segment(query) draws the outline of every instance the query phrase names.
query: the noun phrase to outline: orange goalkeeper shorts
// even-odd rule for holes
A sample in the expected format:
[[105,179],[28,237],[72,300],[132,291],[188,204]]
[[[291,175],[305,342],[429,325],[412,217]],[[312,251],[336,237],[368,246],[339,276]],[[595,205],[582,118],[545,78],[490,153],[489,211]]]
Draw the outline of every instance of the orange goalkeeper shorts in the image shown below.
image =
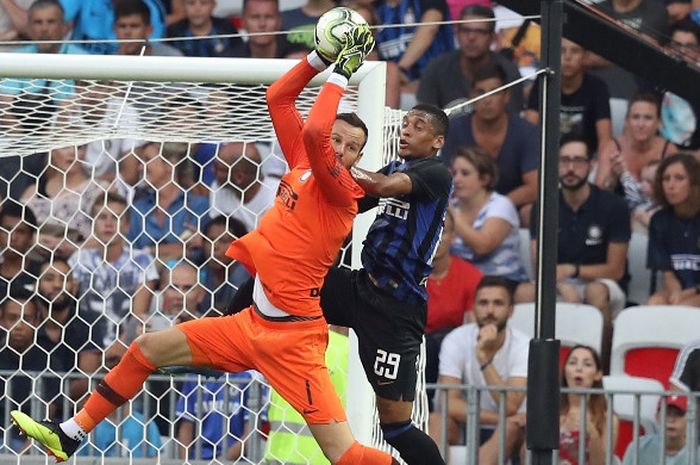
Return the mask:
[[331,381],[325,362],[325,353],[328,342],[328,326],[324,318],[307,321],[269,321],[251,307],[231,316],[203,318],[179,324],[178,328],[184,332],[193,354],[193,365],[206,365],[221,370],[234,373],[254,369],[262,373],[274,389],[292,405],[304,418],[308,424],[326,424],[346,421],[346,416],[339,398]]

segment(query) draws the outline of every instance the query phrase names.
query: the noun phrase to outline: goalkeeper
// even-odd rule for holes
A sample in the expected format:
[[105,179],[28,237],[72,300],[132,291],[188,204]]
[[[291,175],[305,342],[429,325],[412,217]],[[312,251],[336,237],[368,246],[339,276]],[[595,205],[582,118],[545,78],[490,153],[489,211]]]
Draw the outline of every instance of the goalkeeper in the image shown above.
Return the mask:
[[67,460],[90,431],[114,410],[136,394],[149,375],[160,367],[178,365],[208,367],[230,372],[258,369],[285,399],[301,413],[324,453],[334,465],[388,465],[398,463],[386,453],[360,445],[353,437],[340,401],[334,390],[324,360],[329,331],[320,306],[320,288],[327,272],[351,228],[363,191],[351,176],[349,170],[359,158],[367,137],[367,128],[355,114],[335,115],[348,79],[360,66],[375,43],[368,27],[358,26],[337,57],[333,71],[321,91],[305,123],[295,106],[295,100],[308,82],[328,64],[314,51],[268,89],[267,102],[273,124],[291,171],[283,177],[274,206],[263,217],[258,228],[232,244],[227,253],[257,274],[254,290],[254,304],[237,314],[220,318],[205,318],[180,324],[162,331],[142,335],[132,344],[120,362],[100,383],[76,416],[60,424],[50,421],[36,421],[18,411],[10,412],[14,423],[26,434],[42,444],[60,461]]

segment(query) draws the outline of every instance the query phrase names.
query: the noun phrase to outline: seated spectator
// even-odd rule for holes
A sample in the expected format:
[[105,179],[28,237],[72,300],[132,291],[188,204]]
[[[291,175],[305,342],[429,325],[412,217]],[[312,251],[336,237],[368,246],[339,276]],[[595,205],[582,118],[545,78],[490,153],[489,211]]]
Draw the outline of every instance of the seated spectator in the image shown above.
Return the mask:
[[[418,102],[433,104],[441,108],[447,108],[467,99],[474,86],[474,71],[488,65],[499,65],[505,73],[503,83],[509,83],[521,77],[517,67],[503,55],[490,51],[495,37],[494,31],[495,25],[494,21],[472,22],[455,25],[458,49],[445,52],[432,59],[422,72],[416,96]],[[466,21],[491,20],[495,18],[493,9],[488,6],[474,4],[464,8],[458,18]],[[521,85],[510,88],[507,106],[509,113],[518,114],[523,108],[523,91]]]
[[654,188],[656,199],[661,208],[651,219],[649,229],[648,268],[663,271],[663,285],[661,290],[649,298],[649,305],[679,305],[700,306],[700,219],[700,163],[692,154],[678,153],[663,160],[658,167]]
[[[507,324],[513,312],[513,296],[511,284],[503,278],[485,275],[477,286],[473,309],[475,322],[463,325],[449,333],[444,339],[440,353],[440,372],[439,383],[455,385],[467,384],[479,387],[525,387],[527,383],[527,367],[529,340],[527,336]],[[500,393],[494,390],[485,392],[480,396],[480,432],[477,436],[481,445],[478,464],[496,464],[498,459],[497,434]],[[448,444],[459,444],[459,429],[465,426],[467,415],[467,403],[463,393],[458,389],[449,389],[447,393],[448,410],[447,426]],[[525,412],[525,392],[513,391],[507,393],[505,411],[509,424],[517,425],[523,422],[522,416]],[[505,456],[510,457],[524,437],[522,428],[509,428],[505,440]],[[433,412],[430,416],[430,433],[436,443],[440,444],[442,413]]]
[[[0,42],[17,40],[24,36],[28,36],[28,10],[34,1],[32,0],[5,0],[0,3]],[[0,45],[0,52],[6,52],[11,50],[11,46]]]
[[678,354],[675,363],[672,374],[669,378],[671,389],[683,392],[691,392],[700,391],[700,338],[685,345]]
[[243,222],[248,230],[254,229],[263,213],[272,206],[277,191],[278,179],[262,175],[259,171],[261,160],[260,154],[254,143],[246,142],[230,142],[220,146],[214,166],[215,182],[211,187],[209,201],[211,205],[210,217],[222,215],[231,216]]
[[648,230],[651,218],[656,211],[660,208],[656,203],[654,199],[654,184],[658,167],[661,162],[653,160],[641,170],[641,181],[638,183],[632,178],[627,176],[622,180],[626,193],[626,199],[634,198],[638,200],[629,206],[632,208],[632,227],[634,231],[640,231],[648,234]]
[[658,430],[664,433],[663,443],[660,432],[648,433],[639,438],[637,457],[635,461],[635,451],[638,445],[633,442],[629,444],[625,453],[622,465],[656,465],[664,462],[660,461],[662,444],[664,445],[665,464],[690,464],[690,452],[686,440],[688,400],[686,396],[674,395],[666,398],[666,410],[665,425],[661,425],[661,410],[664,406],[663,398],[660,400],[656,417],[658,424]]
[[[259,382],[260,375],[255,372],[249,371],[230,375],[232,380],[221,381],[215,380],[199,381],[192,379],[185,381],[181,389],[182,395],[178,400],[176,408],[177,422],[177,439],[180,444],[179,451],[179,459],[193,459],[235,461],[242,456],[244,445],[252,436],[251,420],[261,413],[261,406],[265,403],[263,399],[253,397],[251,385]],[[201,454],[195,454],[200,446]]]
[[222,37],[202,39],[191,39],[204,36],[232,35],[238,32],[231,22],[226,19],[213,17],[212,13],[217,0],[184,0],[184,6],[186,18],[168,27],[167,34],[169,38],[183,38],[182,40],[171,42],[172,46],[178,49],[186,56],[209,57],[218,57],[225,56],[236,43],[242,42],[240,38],[234,37]]
[[199,284],[199,274],[197,268],[189,263],[183,261],[172,268],[164,268],[160,277],[160,291],[154,301],[153,310],[148,322],[148,331],[158,331],[173,326],[178,323],[188,321],[199,317],[207,312],[208,308],[204,307],[206,290]]
[[[579,447],[581,434],[585,435],[586,450],[585,455],[585,464],[592,465],[604,465],[606,461],[606,452],[609,447],[613,447],[616,441],[619,422],[617,416],[613,414],[612,433],[612,441],[608,444],[607,417],[608,406],[604,394],[585,394],[577,393],[575,389],[602,389],[603,368],[600,357],[593,348],[577,344],[567,355],[561,375],[561,388],[573,390],[561,393],[560,402],[560,431],[559,462],[565,464],[579,464]],[[580,431],[582,415],[586,415],[586,431]],[[582,411],[585,404],[587,411]],[[586,396],[586,404],[582,403]]]
[[497,176],[497,169],[491,156],[477,148],[462,149],[457,151],[452,163],[454,186],[454,203],[448,208],[455,222],[455,238],[451,250],[451,254],[475,264],[484,275],[498,276],[507,279],[513,289],[520,283],[528,279],[520,259],[519,230],[518,214],[512,203],[507,197],[494,192]]
[[233,262],[225,253],[232,241],[241,237],[247,233],[247,229],[243,223],[235,218],[220,215],[208,222],[203,231],[205,239],[203,246],[204,263],[201,271],[203,275],[202,284],[208,292],[204,307],[208,311],[212,309],[221,314],[225,312],[239,287],[250,278],[250,274],[240,262]]
[[165,264],[169,260],[179,260],[192,251],[186,248],[193,233],[202,229],[206,222],[206,216],[210,204],[206,197],[194,194],[192,190],[186,190],[193,182],[193,174],[190,161],[179,151],[162,150],[162,154],[155,150],[142,152],[141,156],[145,165],[145,181],[148,186],[148,192],[134,202],[132,209],[130,228],[127,234],[127,238],[134,248],[146,248]]
[[34,259],[38,258],[33,252],[36,241],[37,222],[32,210],[12,200],[5,200],[0,205],[0,264],[0,302],[7,298],[9,288],[22,288],[30,292],[34,291],[38,269],[38,264]]
[[287,46],[291,48],[301,45],[310,51],[315,49],[314,34],[314,30],[319,18],[322,14],[336,6],[334,0],[307,0],[305,4],[300,7],[286,10],[281,13],[281,29],[289,32],[286,37]]
[[131,249],[125,239],[125,234],[129,229],[132,218],[125,199],[115,193],[108,193],[103,197],[98,199],[93,206],[95,248],[83,248],[76,251],[69,261],[73,276],[78,285],[78,294],[81,313],[91,311],[103,315],[100,322],[104,325],[105,335],[101,348],[105,348],[122,335],[122,328],[133,315],[141,321],[146,321],[152,294],[158,276],[152,256],[144,251]]
[[[557,291],[561,299],[567,302],[586,303],[598,308],[602,313],[604,325],[602,357],[605,368],[609,361],[613,318],[625,307],[626,267],[627,251],[631,235],[629,211],[624,201],[616,195],[603,190],[588,182],[592,163],[592,156],[586,141],[573,135],[568,135],[561,138],[559,157],[559,179],[560,183],[557,270]],[[533,212],[530,228],[533,270],[536,262],[537,236],[536,207]],[[529,283],[520,286],[520,297],[528,301],[534,301],[534,285]]]
[[[86,151],[86,145],[57,148],[51,151],[48,166],[39,178],[37,183],[28,187],[19,200],[32,210],[40,226],[39,242],[47,253],[51,252],[67,260],[92,232],[93,223],[91,210],[95,200],[102,197],[109,188],[109,184],[102,180],[95,180],[86,175],[82,166]],[[50,225],[64,234],[43,234],[46,225]],[[56,243],[56,236],[66,238]]]
[[[34,301],[38,309],[40,325],[39,336],[44,337],[52,344],[52,357],[58,357],[69,372],[85,375],[94,375],[102,363],[102,346],[104,339],[103,327],[95,322],[99,316],[96,312],[84,311],[78,314],[76,297],[78,288],[66,261],[58,259],[41,263],[40,276]],[[88,389],[88,378],[71,378],[69,385],[69,395],[74,400],[79,399]]]
[[[65,21],[73,24],[71,36],[71,40],[112,40],[117,38],[114,23],[116,15],[116,6],[125,2],[106,2],[102,0],[60,0],[65,12]],[[146,37],[153,39],[165,37],[165,11],[160,0],[142,0],[149,10],[151,31]],[[115,42],[97,42],[87,43],[86,47],[91,54],[112,54],[117,52],[119,44]]]
[[[9,414],[5,409],[13,410],[19,409],[28,414],[32,405],[32,397],[36,396],[48,405],[47,416],[54,418],[62,401],[60,381],[55,375],[73,367],[66,366],[60,357],[48,356],[55,345],[36,330],[40,322],[39,310],[32,300],[30,291],[17,287],[10,290],[9,297],[0,300],[0,340],[7,341],[0,349],[0,370],[11,370],[16,372],[6,385],[7,376],[0,377],[0,392],[3,392],[3,400],[0,404],[0,415],[4,416]],[[17,428],[9,428],[4,444],[17,453],[29,446],[29,442],[19,435]],[[34,386],[38,377],[36,372],[41,372],[43,389]]]
[[401,73],[401,83],[407,91],[414,92],[423,71],[431,59],[454,48],[454,39],[451,26],[446,24],[440,25],[425,24],[416,27],[411,23],[428,23],[449,20],[449,14],[445,0],[400,0],[396,1],[378,0],[375,5],[380,24],[394,26],[380,29],[376,35],[376,43],[380,58],[384,60],[396,62]]
[[[526,226],[529,221],[529,212],[537,194],[537,171],[539,160],[539,139],[537,127],[525,121],[516,114],[510,114],[505,110],[511,94],[509,90],[505,90],[475,102],[473,113],[459,116],[450,120],[450,128],[441,156],[449,166],[459,147],[479,146],[494,160],[498,167],[498,178],[494,180],[496,192],[508,197],[520,212],[521,223]],[[504,84],[506,79],[503,69],[497,65],[487,65],[474,71],[473,87],[470,96],[475,97],[498,88]]]
[[[27,130],[35,130],[42,125],[47,125],[60,106],[64,106],[74,96],[75,92],[73,80],[7,79],[0,81],[0,103],[10,109],[3,116],[13,118]],[[63,20],[64,11],[60,3],[56,0],[36,0],[30,6],[28,12],[27,32],[30,39],[34,41],[61,41],[65,35],[68,27]],[[25,46],[15,49],[19,53],[39,53],[84,54],[88,52],[77,44],[55,43],[39,43]],[[5,120],[2,125],[11,125]]]
[[613,191],[624,197],[624,190],[621,180],[625,177],[630,177],[639,182],[642,168],[654,160],[661,160],[677,151],[676,145],[658,135],[660,127],[660,104],[654,94],[638,94],[631,100],[625,120],[625,128],[622,134],[608,142],[602,149],[599,158],[595,180],[596,185],[600,188]]
[[[482,276],[481,271],[469,262],[450,254],[450,248],[455,238],[455,225],[451,214],[449,210],[445,217],[441,239],[432,262],[433,270],[427,281],[426,288],[428,296],[427,303],[427,321],[425,329],[426,347],[426,361],[425,374],[427,383],[436,383],[439,375],[439,355],[442,341],[449,332],[465,323],[474,321],[474,316],[472,311],[475,289]],[[435,393],[432,389],[428,391],[429,407],[432,411],[432,400]]]
[[[572,134],[584,139],[592,152],[600,154],[613,137],[612,130],[610,99],[607,86],[605,82],[587,72],[584,62],[584,58],[588,52],[581,46],[567,39],[562,39],[561,46],[561,82],[560,134]],[[539,96],[540,81],[536,80],[530,93],[525,114],[525,119],[535,125],[540,125]]]
[[267,32],[275,32],[280,30],[282,21],[280,13],[278,0],[245,0],[241,17],[242,27],[249,35],[246,41],[237,41],[226,54],[228,56],[246,58],[281,58],[285,56],[286,40],[283,35],[263,34]]
[[161,42],[149,42],[148,39],[152,37],[153,31],[150,7],[142,0],[121,0],[115,4],[115,16],[114,29],[116,37],[120,42],[116,54],[125,55],[183,56],[181,51],[174,47]]

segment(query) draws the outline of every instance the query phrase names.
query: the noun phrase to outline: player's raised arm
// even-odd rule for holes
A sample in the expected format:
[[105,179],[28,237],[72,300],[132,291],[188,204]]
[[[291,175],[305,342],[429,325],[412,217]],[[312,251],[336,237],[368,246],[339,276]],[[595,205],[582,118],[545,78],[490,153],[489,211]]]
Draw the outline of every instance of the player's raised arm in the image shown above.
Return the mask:
[[290,167],[294,166],[300,161],[295,158],[303,151],[295,150],[295,144],[301,144],[301,132],[304,122],[302,117],[295,105],[296,100],[301,92],[311,79],[320,72],[326,69],[327,65],[314,51],[271,85],[266,92],[266,97],[268,108],[277,137],[284,155]]
[[369,28],[358,27],[353,33],[353,37],[341,51],[336,60],[333,72],[322,89],[310,113],[302,132],[307,155],[313,172],[329,202],[339,205],[347,205],[357,200],[360,189],[350,175],[348,169],[356,163],[366,142],[368,133],[366,126],[355,114],[347,113],[336,115],[339,103],[349,78],[361,65],[375,43]]

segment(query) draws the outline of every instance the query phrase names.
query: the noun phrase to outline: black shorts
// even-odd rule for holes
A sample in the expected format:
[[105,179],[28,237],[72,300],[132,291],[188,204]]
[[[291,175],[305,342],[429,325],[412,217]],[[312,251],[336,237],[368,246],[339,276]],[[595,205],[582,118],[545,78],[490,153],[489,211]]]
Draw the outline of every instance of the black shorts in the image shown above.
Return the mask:
[[328,272],[321,293],[321,306],[328,323],[352,328],[358,336],[360,358],[369,382],[378,396],[392,400],[414,401],[415,396],[415,388],[417,376],[417,363],[426,321],[427,305],[412,305],[395,299],[374,285],[370,280],[366,271],[334,268]]

